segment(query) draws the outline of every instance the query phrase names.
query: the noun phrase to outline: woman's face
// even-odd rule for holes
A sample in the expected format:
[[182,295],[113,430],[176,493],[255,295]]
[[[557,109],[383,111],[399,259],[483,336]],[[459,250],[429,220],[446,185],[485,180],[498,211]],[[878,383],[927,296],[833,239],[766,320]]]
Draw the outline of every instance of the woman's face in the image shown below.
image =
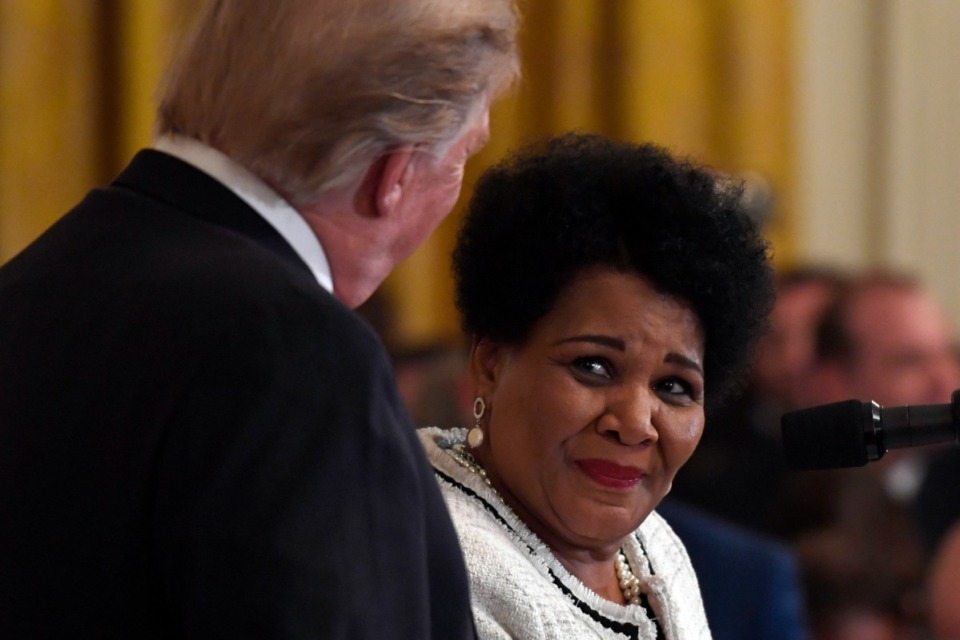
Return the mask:
[[471,368],[489,411],[483,422],[486,438],[477,454],[499,492],[526,524],[557,553],[616,546],[639,525],[667,493],[677,470],[688,460],[700,438],[703,426],[703,338],[698,318],[685,303],[659,293],[640,275],[593,267],[581,273],[560,296],[554,308],[537,323],[525,344],[513,347],[481,340],[473,351]]

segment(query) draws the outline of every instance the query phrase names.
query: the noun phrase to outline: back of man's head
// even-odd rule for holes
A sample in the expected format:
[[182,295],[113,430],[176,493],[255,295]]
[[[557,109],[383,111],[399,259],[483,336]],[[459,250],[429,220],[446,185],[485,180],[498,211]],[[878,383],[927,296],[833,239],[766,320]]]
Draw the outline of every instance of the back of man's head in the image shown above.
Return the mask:
[[307,201],[330,189],[351,184],[377,155],[402,145],[418,145],[440,149],[454,140],[476,111],[507,87],[520,73],[516,43],[519,16],[513,0],[215,0],[209,3],[166,78],[158,114],[158,133],[190,136],[216,147],[295,201]]

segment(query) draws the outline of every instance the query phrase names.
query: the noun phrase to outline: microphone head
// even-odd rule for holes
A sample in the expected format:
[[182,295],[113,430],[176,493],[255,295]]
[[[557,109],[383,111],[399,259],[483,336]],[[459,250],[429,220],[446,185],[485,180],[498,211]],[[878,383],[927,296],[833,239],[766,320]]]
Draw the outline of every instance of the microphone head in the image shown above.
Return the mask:
[[782,415],[781,426],[786,458],[789,465],[795,469],[806,470],[864,466],[868,461],[865,432],[872,424],[871,403],[849,400],[790,412]]

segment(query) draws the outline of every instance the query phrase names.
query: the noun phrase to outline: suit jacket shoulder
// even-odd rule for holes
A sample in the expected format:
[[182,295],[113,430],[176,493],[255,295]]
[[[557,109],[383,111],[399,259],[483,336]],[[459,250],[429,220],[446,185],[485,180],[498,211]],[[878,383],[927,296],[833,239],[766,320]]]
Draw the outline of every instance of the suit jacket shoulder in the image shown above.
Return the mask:
[[77,637],[466,637],[471,627],[465,573],[451,524],[397,394],[384,349],[367,325],[324,290],[279,234],[229,190],[192,167],[160,152],[143,152],[112,185],[95,191],[0,271],[0,515],[10,525],[0,529],[0,601],[18,603],[0,613],[0,635],[69,635]]

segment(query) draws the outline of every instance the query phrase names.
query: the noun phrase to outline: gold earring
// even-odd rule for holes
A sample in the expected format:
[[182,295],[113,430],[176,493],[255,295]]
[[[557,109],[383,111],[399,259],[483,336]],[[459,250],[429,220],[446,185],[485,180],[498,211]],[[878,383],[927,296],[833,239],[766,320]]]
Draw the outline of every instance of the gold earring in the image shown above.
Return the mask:
[[470,448],[476,448],[480,446],[484,439],[484,434],[480,425],[480,419],[485,415],[486,406],[482,397],[477,396],[474,402],[473,409],[473,414],[475,418],[475,425],[468,433],[467,438],[467,442]]

